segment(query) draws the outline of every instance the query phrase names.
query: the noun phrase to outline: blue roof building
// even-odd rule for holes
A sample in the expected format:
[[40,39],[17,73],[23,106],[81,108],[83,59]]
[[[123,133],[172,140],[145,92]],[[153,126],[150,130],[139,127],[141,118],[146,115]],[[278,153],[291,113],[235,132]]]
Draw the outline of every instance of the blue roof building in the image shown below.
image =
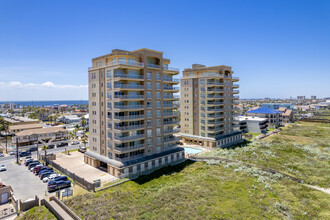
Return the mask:
[[247,116],[257,117],[266,118],[268,119],[269,126],[272,127],[278,126],[281,125],[282,121],[282,113],[281,111],[273,110],[275,109],[265,108],[262,107],[260,108],[248,111],[246,113]]
[[281,107],[286,107],[284,108],[289,109],[293,110],[294,109],[294,105],[291,103],[262,103],[261,106],[263,108],[275,109],[276,110],[280,108]]

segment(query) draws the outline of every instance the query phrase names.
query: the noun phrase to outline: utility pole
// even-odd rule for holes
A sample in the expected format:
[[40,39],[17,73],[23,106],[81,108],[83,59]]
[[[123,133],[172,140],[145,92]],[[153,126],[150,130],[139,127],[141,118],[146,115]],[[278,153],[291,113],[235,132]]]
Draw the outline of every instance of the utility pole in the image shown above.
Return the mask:
[[6,154],[8,154],[7,145],[7,141],[8,131],[5,131],[5,135],[6,143]]
[[19,159],[18,146],[18,139],[16,135],[16,156],[17,162],[16,160],[17,164],[19,164]]

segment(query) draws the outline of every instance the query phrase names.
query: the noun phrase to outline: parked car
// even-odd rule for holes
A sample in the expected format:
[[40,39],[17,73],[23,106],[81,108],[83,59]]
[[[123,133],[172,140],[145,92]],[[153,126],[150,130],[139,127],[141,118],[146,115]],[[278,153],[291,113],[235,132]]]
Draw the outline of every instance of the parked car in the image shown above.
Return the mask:
[[4,157],[4,154],[2,153],[0,153],[0,157]]
[[68,146],[68,143],[64,142],[57,144],[57,147],[63,147]]
[[78,141],[74,141],[70,144],[73,145],[79,145],[81,143]]
[[37,159],[27,159],[25,162],[25,166],[28,166],[30,163],[35,162],[39,162],[39,160]]
[[78,150],[79,152],[84,153],[87,151],[86,147],[79,147]]
[[58,177],[62,175],[60,174],[54,173],[52,174],[47,177],[43,178],[42,182],[43,181],[45,183],[49,181],[51,181],[55,179],[55,177]]
[[51,168],[47,168],[49,169],[44,169],[40,171],[39,170],[38,176],[40,177],[43,173],[51,171],[53,171],[53,169]]
[[33,168],[39,164],[42,164],[39,162],[33,162],[29,164],[28,167],[29,171],[32,167]]
[[41,170],[44,170],[50,167],[44,166],[36,166],[35,168],[34,166],[33,173],[37,175],[38,175]]
[[31,152],[36,151],[39,149],[36,147],[32,147],[27,150],[27,151]]
[[46,166],[44,166],[42,167],[41,168],[36,170],[35,173],[37,175],[38,175],[43,172],[50,171],[52,171],[54,169]]
[[50,144],[49,146],[48,144],[48,149],[52,149],[56,146],[54,144]]
[[[11,151],[10,154],[11,155],[16,155],[16,149],[15,151]],[[21,153],[20,149],[18,152]]]
[[21,152],[19,155],[20,157],[24,157],[32,155],[31,154],[31,152],[27,151],[23,151],[25,152]]
[[68,180],[62,181],[64,180],[60,180],[60,181],[55,182],[49,185],[48,186],[48,192],[52,192],[58,190],[69,187],[71,187],[71,182]]
[[59,177],[55,177],[54,180],[49,181],[48,184],[48,185],[52,185],[53,184],[57,181],[63,180],[64,181],[68,180],[67,176],[57,176]]
[[32,173],[35,167],[45,166],[41,163],[37,164],[37,165],[32,167],[31,169],[30,167],[30,170]]
[[40,180],[41,180],[46,177],[54,173],[55,172],[51,170],[49,171],[43,172],[40,176]]
[[0,171],[6,171],[7,170],[6,165],[2,164],[0,166]]

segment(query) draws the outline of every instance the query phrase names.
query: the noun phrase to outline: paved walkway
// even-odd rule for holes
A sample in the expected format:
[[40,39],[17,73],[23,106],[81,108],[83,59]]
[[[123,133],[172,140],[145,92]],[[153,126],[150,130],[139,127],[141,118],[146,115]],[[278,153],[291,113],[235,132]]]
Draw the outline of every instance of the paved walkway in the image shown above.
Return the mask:
[[63,219],[68,220],[75,220],[65,211],[54,201],[50,201],[49,203],[56,211],[62,218],[63,216]]

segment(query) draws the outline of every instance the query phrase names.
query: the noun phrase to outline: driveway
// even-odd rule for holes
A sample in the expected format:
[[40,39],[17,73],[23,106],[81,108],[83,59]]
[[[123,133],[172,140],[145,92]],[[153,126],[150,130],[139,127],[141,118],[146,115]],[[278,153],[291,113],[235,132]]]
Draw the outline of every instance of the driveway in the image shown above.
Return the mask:
[[54,162],[62,166],[62,167],[92,183],[93,183],[94,180],[100,179],[101,181],[101,185],[118,179],[118,178],[108,173],[97,168],[91,166],[85,163],[84,162],[84,154],[76,151],[77,152],[71,152],[70,155],[66,155],[62,153],[56,154],[56,159]]
[[[27,168],[24,164],[20,165],[15,164],[13,161],[2,161],[1,164],[5,164],[7,167],[7,171],[0,172],[0,181],[6,185],[10,185],[13,189],[15,197],[24,201],[30,198],[34,198],[36,194],[40,199],[41,199],[46,197],[45,194],[47,186],[47,183],[43,183],[40,179],[27,169]],[[47,191],[47,196],[49,196],[49,194]]]

